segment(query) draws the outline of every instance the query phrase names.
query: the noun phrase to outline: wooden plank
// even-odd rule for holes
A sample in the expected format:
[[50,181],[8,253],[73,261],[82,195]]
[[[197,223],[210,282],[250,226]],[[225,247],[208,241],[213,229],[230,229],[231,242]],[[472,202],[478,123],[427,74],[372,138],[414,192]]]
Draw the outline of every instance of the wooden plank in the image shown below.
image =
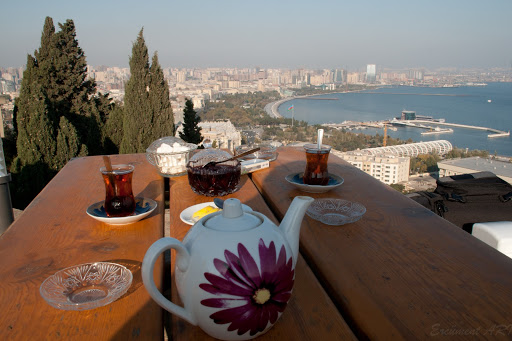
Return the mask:
[[307,217],[303,223],[300,240],[301,253],[358,337],[373,339],[423,339],[435,336],[448,336],[465,340],[469,334],[492,339],[501,333],[511,337],[512,311],[508,308],[512,302],[512,260],[394,190],[332,154],[329,159],[329,171],[344,178],[344,184],[332,191],[322,194],[312,194],[299,191],[284,179],[286,175],[305,170],[305,158],[303,148],[285,147],[278,149],[279,157],[269,168],[252,174],[252,179],[277,217],[281,218],[296,195],[306,195],[316,198],[328,197],[345,199],[362,203],[368,210],[360,221],[338,227],[325,225]]
[[[350,340],[355,339],[353,334],[303,259],[299,257],[296,269],[295,287],[287,308],[276,324],[266,333],[257,339],[262,340]],[[170,233],[172,237],[182,240],[191,227],[180,220],[179,215],[181,211],[192,205],[204,202],[212,201],[212,198],[198,195],[193,192],[189,186],[187,177],[171,178],[170,185]],[[277,221],[265,203],[252,182],[247,176],[242,176],[243,187],[238,191],[224,198],[232,197],[237,198],[255,210],[264,214],[276,223]],[[171,327],[173,340],[215,340],[207,335],[198,327],[193,326],[178,317],[171,317],[172,323]],[[181,304],[173,280],[172,295],[172,301]],[[172,271],[174,271],[174,255],[172,255]]]
[[[99,168],[103,165],[101,156],[74,159],[68,163],[33,201],[20,217],[0,238],[0,340],[60,339],[69,340],[100,340],[163,339],[163,312],[150,297],[143,286],[140,273],[140,266],[146,251],[153,242],[163,236],[164,202],[163,179],[145,159],[145,154],[112,155],[112,163],[134,163],[133,187],[135,195],[150,198],[158,202],[158,207],[150,216],[136,223],[118,226],[109,225],[96,221],[86,214],[86,208],[93,203],[104,200],[105,190]],[[46,278],[63,268],[79,264],[99,261],[117,262],[128,267],[134,275],[133,282],[128,292],[110,305],[86,311],[67,311],[56,309],[47,304],[39,293],[39,287]],[[155,281],[162,283],[162,273],[155,270]],[[160,260],[156,268],[164,268]]]

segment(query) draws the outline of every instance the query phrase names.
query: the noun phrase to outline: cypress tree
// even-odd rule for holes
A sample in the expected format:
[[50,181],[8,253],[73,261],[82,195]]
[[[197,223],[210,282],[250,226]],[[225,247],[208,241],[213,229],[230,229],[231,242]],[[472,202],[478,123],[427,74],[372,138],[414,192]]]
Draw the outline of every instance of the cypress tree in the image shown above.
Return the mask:
[[[68,19],[64,24],[59,24],[60,28],[59,32],[54,34],[53,39],[54,46],[53,63],[56,71],[50,82],[50,87],[53,101],[58,118],[55,123],[59,124],[61,116],[65,116],[75,127],[77,131],[79,141],[86,146],[90,153],[94,155],[102,152],[102,144],[100,127],[101,123],[100,114],[95,104],[95,101],[89,98],[96,92],[95,83],[93,80],[87,79],[87,65],[84,53],[78,44],[74,22]],[[67,151],[63,154],[70,154]]]
[[17,156],[13,163],[14,193],[13,198],[22,197],[24,204],[28,203],[65,164],[72,157],[101,152],[102,143],[101,138],[99,112],[95,101],[89,98],[95,93],[95,83],[86,79],[86,63],[84,54],[77,42],[74,23],[71,19],[60,25],[60,31],[56,33],[52,18],[47,17],[43,29],[40,48],[34,54],[35,58],[29,55],[19,96],[16,100],[16,126],[18,134],[17,147]]
[[123,127],[124,133],[120,148],[120,153],[131,153],[144,152],[148,146],[144,145],[142,141],[142,136],[149,133],[152,127],[147,125],[151,122],[146,118],[153,116],[149,113],[151,109],[149,101],[149,62],[148,51],[143,36],[143,30],[142,28],[132,48],[132,54],[129,61],[131,77],[126,83],[125,92],[125,97]]
[[76,156],[85,156],[88,154],[87,147],[83,144],[80,143],[77,131],[75,127],[63,116],[61,116],[57,136],[57,150],[56,159],[58,164],[65,164],[72,158]]
[[146,148],[155,140],[161,137],[168,136],[173,136],[175,131],[174,121],[174,117],[170,102],[169,93],[169,87],[164,77],[163,71],[159,63],[156,51],[151,62],[150,73],[149,94],[152,110],[154,114],[154,122],[151,134],[146,141]]
[[18,108],[17,117],[18,134],[17,143],[18,156],[22,165],[32,165],[38,162],[42,162],[47,165],[49,169],[57,170],[53,157],[56,151],[55,134],[54,128],[49,116],[49,105],[48,100],[44,93],[43,88],[35,76],[36,71],[35,60],[32,56],[28,56],[27,61],[26,71],[25,69],[19,98],[15,101]]
[[141,29],[136,41],[133,45],[130,60],[130,69],[131,75],[126,85],[125,90],[124,118],[123,122],[124,134],[120,149],[120,153],[142,153],[156,139],[174,134],[174,120],[169,98],[169,89],[158,60],[158,55],[154,54],[150,68],[148,50],[143,35],[143,29]]
[[104,146],[104,150],[106,154],[118,154],[120,150],[120,146],[124,135],[123,127],[123,123],[124,111],[122,106],[115,105],[110,112],[106,120],[103,130]]
[[179,133],[181,139],[187,142],[191,143],[198,144],[202,142],[203,138],[201,134],[201,127],[199,127],[200,118],[195,111],[193,106],[193,102],[189,99],[187,99],[185,104],[185,108],[183,112],[184,116],[183,131]]
[[13,191],[13,201],[18,208],[24,208],[42,189],[58,170],[54,157],[56,151],[55,132],[49,113],[49,103],[41,85],[37,80],[36,73],[36,60],[29,55],[27,59],[27,66],[25,70],[19,97],[16,99],[18,136],[16,144],[18,154],[14,160],[11,169],[15,191]]

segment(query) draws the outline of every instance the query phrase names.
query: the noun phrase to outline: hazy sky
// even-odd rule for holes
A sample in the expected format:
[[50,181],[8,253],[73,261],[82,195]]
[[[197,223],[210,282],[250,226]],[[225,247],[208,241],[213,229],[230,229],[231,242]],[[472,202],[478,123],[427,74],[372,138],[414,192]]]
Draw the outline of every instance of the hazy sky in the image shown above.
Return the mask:
[[370,63],[386,68],[419,67],[512,67],[512,0],[466,0],[352,1],[298,0],[292,1],[268,0],[190,0],[184,1],[162,0],[90,0],[86,1],[64,0],[9,0],[2,3],[0,25],[0,66],[4,67],[25,65],[27,55],[38,49],[45,16],[52,17],[56,26],[68,19],[74,20],[77,31],[77,38],[90,65],[128,66],[132,45],[143,26],[144,36],[151,55],[157,50],[162,67],[225,67],[326,68],[343,67],[355,71]]

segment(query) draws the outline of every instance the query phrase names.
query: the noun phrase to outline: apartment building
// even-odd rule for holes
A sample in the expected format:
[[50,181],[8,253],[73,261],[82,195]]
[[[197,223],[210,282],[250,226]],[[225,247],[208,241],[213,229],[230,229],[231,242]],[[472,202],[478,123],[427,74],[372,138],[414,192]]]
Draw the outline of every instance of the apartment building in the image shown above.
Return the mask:
[[409,175],[410,161],[410,157],[403,157],[390,154],[372,155],[359,151],[351,151],[340,154],[340,157],[366,173],[387,184],[393,184],[408,180]]

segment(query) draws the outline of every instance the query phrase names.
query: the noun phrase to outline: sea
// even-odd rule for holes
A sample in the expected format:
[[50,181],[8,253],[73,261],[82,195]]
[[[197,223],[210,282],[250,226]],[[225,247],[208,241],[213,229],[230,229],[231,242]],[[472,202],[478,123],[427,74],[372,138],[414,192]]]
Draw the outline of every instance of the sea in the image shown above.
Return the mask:
[[[430,116],[436,119],[444,119],[448,123],[453,123],[491,128],[507,132],[512,130],[512,83],[488,83],[484,86],[466,86],[442,88],[403,86],[382,87],[374,90],[320,95],[306,98],[295,98],[280,105],[278,111],[282,116],[299,120],[306,121],[310,124],[339,123],[346,121],[358,121],[362,122],[386,120],[401,116],[402,110],[415,111],[417,115]],[[453,127],[443,127],[453,129],[453,133],[448,133],[429,135],[421,135],[422,129],[407,127],[397,127],[396,132],[388,128],[387,135],[404,140],[411,139],[415,142],[439,140],[448,140],[454,147],[472,150],[487,150],[492,155],[512,157],[512,136],[489,138],[487,131]],[[384,135],[383,129],[373,128],[352,130],[352,132],[373,135],[377,134]],[[335,99],[337,100],[320,100],[321,98]]]

